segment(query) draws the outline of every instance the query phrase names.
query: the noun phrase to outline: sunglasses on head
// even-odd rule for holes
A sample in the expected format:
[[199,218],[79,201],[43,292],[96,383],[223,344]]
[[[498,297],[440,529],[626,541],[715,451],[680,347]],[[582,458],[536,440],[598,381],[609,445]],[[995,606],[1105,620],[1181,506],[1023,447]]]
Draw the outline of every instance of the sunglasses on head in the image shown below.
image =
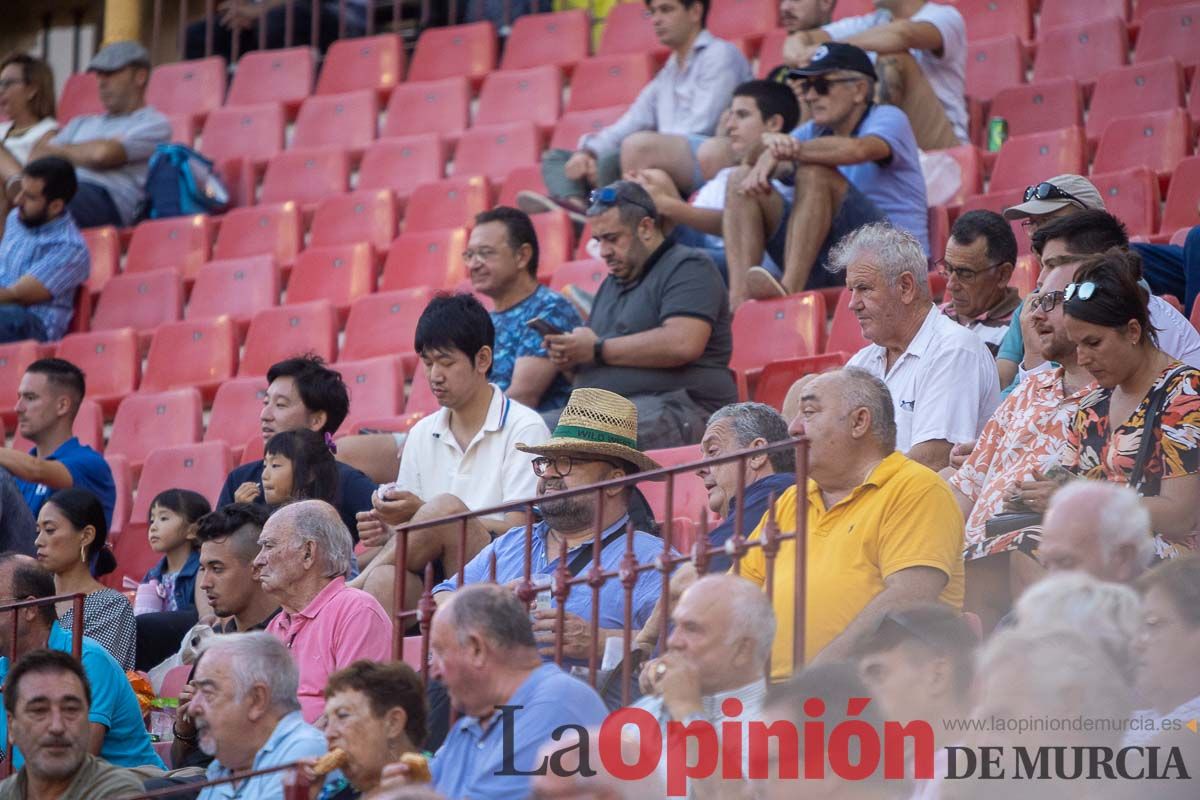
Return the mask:
[[1082,208],[1087,208],[1086,204],[1075,196],[1048,182],[1044,182],[1027,187],[1024,194],[1024,203],[1035,199],[1043,201],[1050,200],[1064,200],[1076,203]]
[[646,211],[649,216],[656,217],[658,212],[637,199],[621,195],[618,190],[611,185],[592,191],[589,198],[590,205],[612,206],[621,203],[626,203],[634,205]]
[[818,76],[799,78],[798,83],[802,95],[807,94],[810,90],[815,92],[818,96],[827,96],[829,93],[833,84],[857,82],[864,79],[859,77],[839,78],[830,78],[818,75]]
[[1064,292],[1064,302],[1076,299],[1083,301],[1087,301],[1093,297],[1097,288],[1096,284],[1091,281],[1080,283],[1073,283],[1068,285]]

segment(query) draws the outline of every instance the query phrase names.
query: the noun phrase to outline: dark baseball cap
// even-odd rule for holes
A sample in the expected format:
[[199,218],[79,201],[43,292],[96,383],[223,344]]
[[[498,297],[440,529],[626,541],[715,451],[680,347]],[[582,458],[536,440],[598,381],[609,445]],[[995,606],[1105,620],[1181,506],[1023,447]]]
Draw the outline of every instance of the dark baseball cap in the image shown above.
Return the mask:
[[817,75],[842,70],[860,73],[873,80],[877,80],[876,71],[867,53],[860,48],[846,43],[830,41],[822,44],[814,52],[808,64],[791,69],[790,77],[800,77]]

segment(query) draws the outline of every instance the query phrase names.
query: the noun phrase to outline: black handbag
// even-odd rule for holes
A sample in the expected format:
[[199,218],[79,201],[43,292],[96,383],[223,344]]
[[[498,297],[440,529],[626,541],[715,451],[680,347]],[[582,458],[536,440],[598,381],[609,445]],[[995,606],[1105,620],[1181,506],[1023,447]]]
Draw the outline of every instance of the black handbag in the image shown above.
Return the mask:
[[985,537],[990,539],[1004,534],[1041,524],[1043,519],[1043,513],[1029,511],[1013,512],[999,514],[987,520],[985,524]]

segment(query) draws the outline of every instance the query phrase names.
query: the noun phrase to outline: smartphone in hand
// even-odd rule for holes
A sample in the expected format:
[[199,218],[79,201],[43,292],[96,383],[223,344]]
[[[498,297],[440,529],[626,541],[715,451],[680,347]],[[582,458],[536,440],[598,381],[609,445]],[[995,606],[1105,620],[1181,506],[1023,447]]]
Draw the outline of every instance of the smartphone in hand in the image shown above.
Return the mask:
[[562,334],[564,332],[541,317],[539,316],[526,321],[526,325],[544,337],[546,336]]

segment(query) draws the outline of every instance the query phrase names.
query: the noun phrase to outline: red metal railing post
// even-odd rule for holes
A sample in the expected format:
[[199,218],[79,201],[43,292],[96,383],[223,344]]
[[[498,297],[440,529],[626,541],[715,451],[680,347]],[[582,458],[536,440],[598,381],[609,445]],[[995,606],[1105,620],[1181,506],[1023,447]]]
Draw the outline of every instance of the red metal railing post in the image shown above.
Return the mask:
[[630,702],[631,663],[629,656],[632,652],[632,615],[633,593],[638,577],[637,569],[638,564],[634,551],[634,527],[631,519],[626,526],[626,546],[619,572],[624,594],[623,647],[625,656],[622,660],[622,705],[627,706]]

